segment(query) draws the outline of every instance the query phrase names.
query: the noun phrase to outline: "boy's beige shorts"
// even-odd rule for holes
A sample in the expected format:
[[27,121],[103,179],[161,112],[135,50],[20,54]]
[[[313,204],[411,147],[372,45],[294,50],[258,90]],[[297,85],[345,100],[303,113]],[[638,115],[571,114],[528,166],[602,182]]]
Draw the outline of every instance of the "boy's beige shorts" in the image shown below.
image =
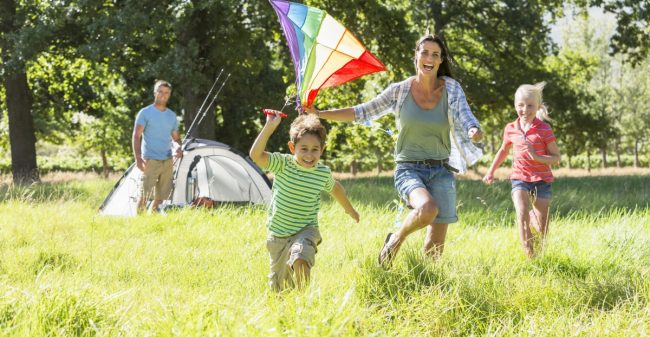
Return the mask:
[[318,228],[313,226],[307,226],[299,232],[291,236],[285,237],[278,237],[269,233],[266,243],[270,258],[270,265],[269,284],[275,291],[280,291],[288,287],[293,287],[294,283],[292,277],[292,267],[297,259],[303,260],[308,264],[311,269],[315,264],[315,256],[317,252],[317,247],[322,241]]

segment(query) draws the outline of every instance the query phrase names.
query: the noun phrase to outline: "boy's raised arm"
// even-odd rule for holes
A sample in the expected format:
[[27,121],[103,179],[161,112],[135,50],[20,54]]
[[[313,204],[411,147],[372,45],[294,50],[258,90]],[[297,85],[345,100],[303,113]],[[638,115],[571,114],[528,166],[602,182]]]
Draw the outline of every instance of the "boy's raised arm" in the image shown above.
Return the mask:
[[266,168],[268,166],[269,158],[269,153],[265,151],[266,145],[270,137],[280,123],[282,118],[277,113],[274,115],[267,115],[266,123],[250,149],[249,154],[250,158],[258,165],[262,168]]
[[330,193],[333,198],[336,199],[339,204],[343,207],[347,214],[351,216],[358,224],[359,220],[359,215],[352,205],[347,197],[345,190],[341,184],[336,180],[334,186]]

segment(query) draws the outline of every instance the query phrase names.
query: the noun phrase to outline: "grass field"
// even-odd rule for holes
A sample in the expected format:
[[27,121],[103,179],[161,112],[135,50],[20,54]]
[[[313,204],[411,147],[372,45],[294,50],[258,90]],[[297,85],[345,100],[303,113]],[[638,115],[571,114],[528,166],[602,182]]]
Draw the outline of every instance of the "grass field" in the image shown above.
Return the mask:
[[350,178],[342,181],[363,218],[359,224],[353,223],[336,204],[327,199],[321,211],[322,241],[309,288],[276,295],[267,287],[268,260],[265,247],[265,209],[258,207],[226,207],[213,210],[184,210],[163,216],[159,215],[122,219],[97,216],[97,207],[115,182],[95,178],[79,182],[61,180],[24,189],[0,184],[0,336],[455,336],[644,336],[650,334],[650,176],[615,176],[563,177],[554,182],[553,214],[547,248],[536,260],[526,260],[518,243],[508,181],[486,186],[475,180],[457,181],[460,222],[450,226],[444,258],[434,263],[420,254],[423,232],[410,237],[389,272],[376,266],[376,257],[386,233],[392,229],[396,211],[391,177]]

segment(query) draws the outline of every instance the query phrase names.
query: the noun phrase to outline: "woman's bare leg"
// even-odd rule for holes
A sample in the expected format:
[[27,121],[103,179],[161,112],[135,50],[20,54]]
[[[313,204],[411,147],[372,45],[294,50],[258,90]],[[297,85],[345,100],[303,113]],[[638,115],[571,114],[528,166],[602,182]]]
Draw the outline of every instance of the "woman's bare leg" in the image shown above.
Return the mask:
[[390,241],[386,243],[379,256],[379,263],[385,267],[388,267],[404,242],[408,235],[432,223],[438,213],[438,208],[437,204],[429,192],[424,188],[417,188],[409,194],[409,204],[413,208],[406,217],[402,224],[402,227],[391,236]]
[[423,249],[426,256],[430,257],[436,260],[440,257],[443,252],[446,235],[448,227],[448,224],[431,224],[427,226],[427,233],[426,235]]

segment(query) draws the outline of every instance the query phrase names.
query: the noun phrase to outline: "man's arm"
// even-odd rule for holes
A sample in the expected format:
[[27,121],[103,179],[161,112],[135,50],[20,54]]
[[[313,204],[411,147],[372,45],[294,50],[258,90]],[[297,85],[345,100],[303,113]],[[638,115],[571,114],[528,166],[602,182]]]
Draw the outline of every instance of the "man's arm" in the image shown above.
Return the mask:
[[141,171],[144,171],[144,161],[141,155],[141,141],[142,135],[144,131],[144,125],[135,124],[132,140],[133,152],[137,168],[138,167]]
[[175,152],[175,156],[178,158],[181,158],[182,156],[182,147],[180,135],[178,131],[179,130],[176,130],[172,132],[172,140],[178,145],[174,147],[176,148],[176,150],[172,152]]

